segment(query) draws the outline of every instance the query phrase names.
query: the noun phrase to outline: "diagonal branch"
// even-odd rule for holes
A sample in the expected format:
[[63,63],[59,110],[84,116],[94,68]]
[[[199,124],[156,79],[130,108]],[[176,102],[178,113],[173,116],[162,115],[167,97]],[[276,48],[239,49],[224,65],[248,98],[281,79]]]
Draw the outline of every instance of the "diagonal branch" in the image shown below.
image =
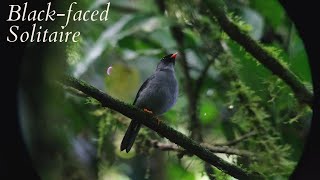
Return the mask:
[[281,78],[292,90],[297,98],[300,102],[308,104],[310,106],[312,106],[313,99],[313,95],[304,85],[294,73],[290,70],[282,65],[279,60],[266,50],[254,40],[246,33],[242,31],[237,25],[230,20],[226,14],[225,7],[226,7],[223,0],[204,0],[204,7],[211,7],[207,9],[216,19],[219,24],[222,28],[228,35],[232,39],[240,45],[248,52],[258,61],[262,64],[274,74]]
[[256,172],[249,172],[225,161],[217,156],[208,149],[181,133],[168,126],[162,122],[158,122],[157,118],[153,116],[148,113],[143,112],[142,110],[113,98],[107,94],[82,81],[69,76],[65,76],[61,81],[64,85],[72,87],[86,94],[99,101],[103,107],[107,107],[116,111],[132,119],[136,119],[146,126],[172,142],[180,146],[186,150],[190,153],[195,155],[204,161],[214,166],[228,174],[236,178],[241,179],[262,179],[261,175]]

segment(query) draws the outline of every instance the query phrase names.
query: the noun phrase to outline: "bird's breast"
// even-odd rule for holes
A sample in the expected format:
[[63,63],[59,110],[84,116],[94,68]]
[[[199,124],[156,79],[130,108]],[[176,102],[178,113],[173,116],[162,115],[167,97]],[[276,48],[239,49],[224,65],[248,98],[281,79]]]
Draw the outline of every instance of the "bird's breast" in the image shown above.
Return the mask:
[[178,84],[174,75],[174,73],[169,74],[167,73],[161,73],[156,76],[154,80],[152,80],[146,88],[141,93],[138,100],[136,104],[137,106],[142,108],[146,108],[150,110],[155,114],[158,115],[162,114],[170,109],[176,102],[178,94]]

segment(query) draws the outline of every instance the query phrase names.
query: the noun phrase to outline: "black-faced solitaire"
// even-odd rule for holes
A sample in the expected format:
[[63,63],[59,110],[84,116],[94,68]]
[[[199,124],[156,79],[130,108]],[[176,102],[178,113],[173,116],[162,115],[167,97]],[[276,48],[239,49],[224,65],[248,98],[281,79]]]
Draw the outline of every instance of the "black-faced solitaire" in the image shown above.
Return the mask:
[[[157,116],[162,114],[169,110],[172,106],[176,103],[178,95],[178,84],[175,75],[174,64],[175,66],[175,59],[178,53],[173,53],[175,54],[170,54],[162,58],[158,64],[156,69],[154,73],[143,83],[138,92],[133,103],[137,107],[142,109],[147,112],[152,113]],[[137,120],[133,119],[132,120],[125,134],[120,147],[121,151],[126,150],[126,152],[129,152],[142,125]]]

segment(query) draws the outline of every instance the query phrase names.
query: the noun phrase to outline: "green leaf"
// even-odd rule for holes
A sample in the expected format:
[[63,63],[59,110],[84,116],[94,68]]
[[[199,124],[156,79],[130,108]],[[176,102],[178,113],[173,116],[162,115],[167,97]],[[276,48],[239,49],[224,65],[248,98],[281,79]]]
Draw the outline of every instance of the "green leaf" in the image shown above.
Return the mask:
[[306,53],[303,42],[295,29],[291,30],[293,31],[292,35],[290,39],[289,49],[288,56],[288,61],[290,64],[290,66],[294,73],[296,73],[298,77],[299,77],[304,81],[311,83],[311,76],[307,53]]
[[249,54],[241,47],[233,41],[229,40],[228,44],[235,58],[238,58],[237,63],[241,66],[238,70],[239,75],[241,80],[256,92],[259,96],[264,97],[266,96],[266,92],[265,94],[266,89],[265,80],[269,77],[271,76],[271,72],[264,67],[264,66],[259,63]]

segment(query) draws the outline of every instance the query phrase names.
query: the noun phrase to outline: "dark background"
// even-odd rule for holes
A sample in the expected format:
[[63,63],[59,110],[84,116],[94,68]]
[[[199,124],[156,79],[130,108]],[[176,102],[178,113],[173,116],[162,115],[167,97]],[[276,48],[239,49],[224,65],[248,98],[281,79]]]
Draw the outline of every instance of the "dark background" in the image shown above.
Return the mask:
[[[17,109],[17,98],[16,96],[19,67],[25,44],[19,43],[10,43],[6,42],[5,37],[7,36],[9,24],[6,22],[9,12],[9,3],[1,4],[2,9],[1,13],[1,34],[0,38],[1,56],[1,96],[2,112],[0,138],[1,136],[0,173],[0,179],[15,179],[19,177],[34,179],[39,179],[33,169],[20,134],[19,129]],[[316,24],[316,2],[307,2],[289,1],[281,0],[289,16],[295,23],[304,42],[309,58],[312,71],[313,83],[315,97],[313,118],[310,132],[307,143],[305,147],[304,153],[294,174],[292,179],[307,179],[318,176],[317,169],[320,158],[316,154],[320,151],[316,143],[317,136],[316,132],[319,132],[319,110],[320,104],[319,95],[320,88],[319,81],[319,67],[316,62],[319,56],[317,52],[318,46],[316,42],[319,30]],[[27,5],[35,9],[41,9],[46,7],[47,1],[31,1]],[[25,22],[21,22],[20,26],[25,32],[30,26]],[[22,4],[21,1],[10,1],[10,4]]]

